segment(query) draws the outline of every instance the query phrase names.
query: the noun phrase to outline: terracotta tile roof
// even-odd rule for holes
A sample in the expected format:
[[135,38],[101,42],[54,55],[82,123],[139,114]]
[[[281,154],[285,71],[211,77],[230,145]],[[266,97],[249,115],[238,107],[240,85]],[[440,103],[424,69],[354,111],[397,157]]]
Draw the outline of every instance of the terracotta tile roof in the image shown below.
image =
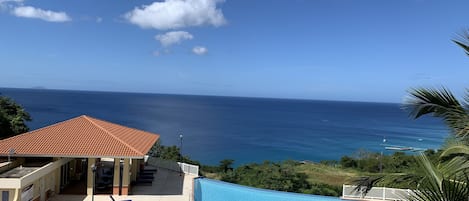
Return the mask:
[[132,158],[141,158],[149,151],[152,146],[158,139],[159,135],[119,125],[83,115],[72,119],[61,122],[42,128],[9,138],[0,141],[0,155],[6,156],[11,148],[15,149],[15,156],[36,156],[59,157],[109,157]]

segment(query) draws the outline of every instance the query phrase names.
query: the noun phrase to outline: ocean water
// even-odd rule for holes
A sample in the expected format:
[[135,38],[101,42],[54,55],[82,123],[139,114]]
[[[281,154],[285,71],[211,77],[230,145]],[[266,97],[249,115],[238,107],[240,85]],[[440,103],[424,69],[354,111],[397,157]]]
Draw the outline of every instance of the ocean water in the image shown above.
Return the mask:
[[75,91],[25,89],[0,89],[0,93],[16,100],[32,115],[33,121],[28,124],[32,130],[84,114],[112,122],[160,134],[163,145],[180,145],[179,135],[183,134],[182,153],[203,163],[216,165],[220,160],[228,158],[234,159],[236,164],[269,160],[277,161],[286,159],[319,161],[324,160],[338,160],[341,156],[354,154],[360,149],[383,151],[382,140],[386,138],[388,144],[436,149],[440,147],[448,133],[447,129],[439,119],[428,117],[416,120],[410,119],[407,112],[402,110],[400,104],[300,100],[250,98],[151,94]]

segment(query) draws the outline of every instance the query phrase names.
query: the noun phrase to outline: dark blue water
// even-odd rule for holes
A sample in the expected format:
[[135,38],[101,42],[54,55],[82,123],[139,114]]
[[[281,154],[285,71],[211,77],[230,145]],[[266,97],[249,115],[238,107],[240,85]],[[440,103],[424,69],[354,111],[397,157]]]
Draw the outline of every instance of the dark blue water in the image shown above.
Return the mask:
[[34,119],[29,124],[32,130],[84,114],[112,122],[160,134],[164,145],[179,145],[179,135],[183,134],[183,153],[196,160],[209,164],[217,164],[221,159],[232,158],[239,164],[250,162],[261,162],[265,160],[283,160],[287,159],[316,161],[332,159],[339,159],[343,155],[355,153],[360,148],[377,151],[383,151],[382,140],[385,136],[389,144],[427,148],[439,148],[448,132],[440,120],[430,117],[412,121],[404,110],[400,110],[400,104],[298,100],[221,97],[149,94],[73,91],[21,89],[0,89],[0,93],[13,98],[25,107]]

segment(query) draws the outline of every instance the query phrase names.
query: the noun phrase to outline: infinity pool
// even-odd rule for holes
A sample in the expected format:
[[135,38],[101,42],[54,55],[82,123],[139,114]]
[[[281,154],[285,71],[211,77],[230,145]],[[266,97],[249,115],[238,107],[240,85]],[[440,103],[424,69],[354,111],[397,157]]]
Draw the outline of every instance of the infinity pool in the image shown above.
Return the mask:
[[342,200],[336,197],[321,196],[315,195],[309,195],[296,193],[292,193],[261,189],[243,186],[209,179],[205,178],[196,178],[194,185],[194,193],[195,201],[337,201]]

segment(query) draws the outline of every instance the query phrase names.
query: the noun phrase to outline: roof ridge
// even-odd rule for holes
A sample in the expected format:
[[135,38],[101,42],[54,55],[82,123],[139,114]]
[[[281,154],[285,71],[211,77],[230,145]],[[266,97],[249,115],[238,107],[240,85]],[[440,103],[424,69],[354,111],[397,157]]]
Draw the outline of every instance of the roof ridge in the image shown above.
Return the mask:
[[94,120],[94,118],[83,115],[84,118],[91,123],[109,135],[123,144],[127,147],[139,154],[144,155],[146,154],[144,153],[142,153],[131,146],[107,130],[92,120]]
[[30,131],[16,135],[0,140],[1,141],[8,141],[18,137],[23,136],[29,134],[35,133],[39,131],[43,130],[47,128],[54,127],[60,124],[74,120],[79,118],[83,116],[86,117],[86,115],[82,115],[69,119],[62,121],[57,122],[51,125],[46,126]]

